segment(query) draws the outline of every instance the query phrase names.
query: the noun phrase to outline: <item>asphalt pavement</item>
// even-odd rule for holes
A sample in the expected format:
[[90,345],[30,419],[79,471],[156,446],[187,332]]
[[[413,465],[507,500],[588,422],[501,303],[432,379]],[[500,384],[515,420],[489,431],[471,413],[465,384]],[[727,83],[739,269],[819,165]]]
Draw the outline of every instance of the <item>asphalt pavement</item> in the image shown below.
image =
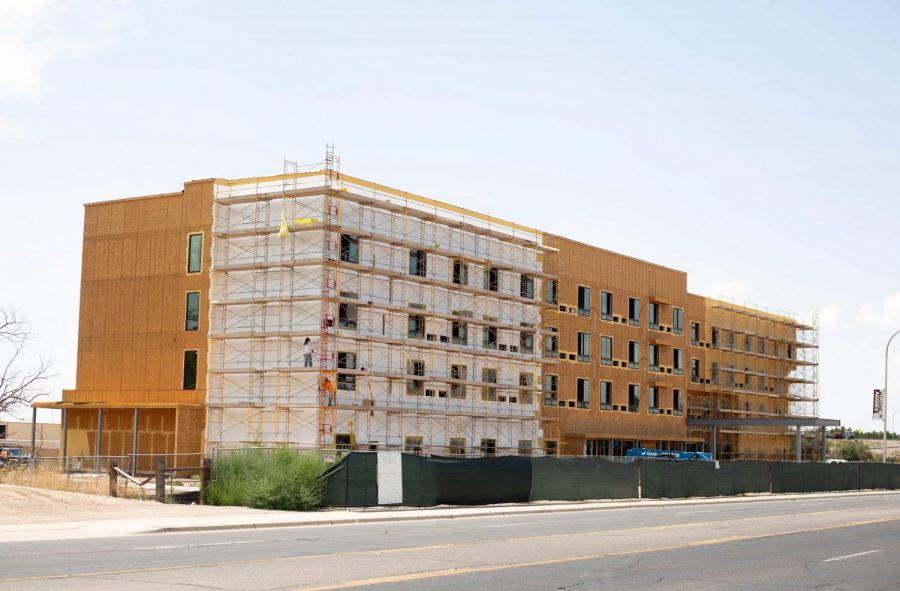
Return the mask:
[[900,589],[900,493],[864,496],[773,498],[703,504],[639,505],[590,511],[485,516],[451,519],[136,535],[132,536],[3,543],[0,588],[7,590],[58,589],[66,590],[145,589],[297,590],[356,589],[622,589]]

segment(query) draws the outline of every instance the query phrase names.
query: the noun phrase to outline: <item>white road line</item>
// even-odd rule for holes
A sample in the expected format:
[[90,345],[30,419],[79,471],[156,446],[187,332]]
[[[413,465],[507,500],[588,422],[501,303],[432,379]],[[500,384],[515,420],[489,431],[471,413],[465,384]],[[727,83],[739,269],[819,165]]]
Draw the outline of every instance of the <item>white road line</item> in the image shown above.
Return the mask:
[[692,514],[707,513],[719,511],[717,509],[713,509],[711,510],[689,511],[676,513],[676,515],[685,515]]
[[244,541],[218,542],[181,545],[170,545],[132,548],[131,551],[160,550],[203,547],[231,545],[250,544],[263,543],[269,540],[248,540]]
[[528,525],[536,525],[540,523],[534,522],[523,522],[521,523],[502,524],[492,525],[488,525],[482,526],[482,529],[509,527]]
[[877,550],[872,550],[853,554],[831,558],[823,561],[824,562],[838,561],[860,556],[881,552],[884,550],[880,549],[875,549]]
[[797,506],[813,506],[826,504],[823,502],[814,502],[812,503],[798,503]]

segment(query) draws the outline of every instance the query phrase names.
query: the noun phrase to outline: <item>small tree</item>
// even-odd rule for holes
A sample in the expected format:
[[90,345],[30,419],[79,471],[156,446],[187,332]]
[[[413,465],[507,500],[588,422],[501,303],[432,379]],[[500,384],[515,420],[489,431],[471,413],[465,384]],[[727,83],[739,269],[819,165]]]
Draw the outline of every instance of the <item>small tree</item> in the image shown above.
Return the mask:
[[36,365],[30,368],[21,368],[21,358],[31,334],[28,325],[22,320],[18,319],[14,311],[0,310],[0,414],[11,412],[18,407],[29,405],[38,397],[48,393],[45,387],[47,381],[51,376],[49,372],[51,365],[49,361],[40,358]]

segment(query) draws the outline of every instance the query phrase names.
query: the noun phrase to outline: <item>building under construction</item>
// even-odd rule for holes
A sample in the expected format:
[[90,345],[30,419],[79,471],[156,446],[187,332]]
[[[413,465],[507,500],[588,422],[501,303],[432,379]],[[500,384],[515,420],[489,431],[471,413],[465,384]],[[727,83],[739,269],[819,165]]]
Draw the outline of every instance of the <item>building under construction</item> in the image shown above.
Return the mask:
[[288,161],[282,174],[251,179],[190,181],[181,192],[86,205],[77,385],[58,402],[35,405],[63,409],[61,452],[64,457],[172,454],[178,457],[235,447],[283,445],[325,449],[394,449],[437,454],[546,454],[619,456],[634,446],[715,450],[721,458],[789,456],[789,430],[764,419],[780,418],[811,426],[817,414],[817,330],[814,322],[687,293],[687,274],[343,174],[330,149],[324,163],[307,168]]

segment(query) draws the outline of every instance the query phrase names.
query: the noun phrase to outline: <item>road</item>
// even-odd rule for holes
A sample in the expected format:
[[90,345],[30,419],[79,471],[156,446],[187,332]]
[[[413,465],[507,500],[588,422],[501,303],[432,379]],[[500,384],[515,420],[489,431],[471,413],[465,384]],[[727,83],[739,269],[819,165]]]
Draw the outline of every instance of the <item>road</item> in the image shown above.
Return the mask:
[[641,506],[581,512],[272,529],[220,531],[0,544],[2,563],[0,586],[4,591],[46,589],[103,591],[128,589],[305,590],[357,589],[394,590],[480,589],[501,590],[542,589],[695,589],[900,589],[900,495],[886,495],[674,505],[666,507]]

